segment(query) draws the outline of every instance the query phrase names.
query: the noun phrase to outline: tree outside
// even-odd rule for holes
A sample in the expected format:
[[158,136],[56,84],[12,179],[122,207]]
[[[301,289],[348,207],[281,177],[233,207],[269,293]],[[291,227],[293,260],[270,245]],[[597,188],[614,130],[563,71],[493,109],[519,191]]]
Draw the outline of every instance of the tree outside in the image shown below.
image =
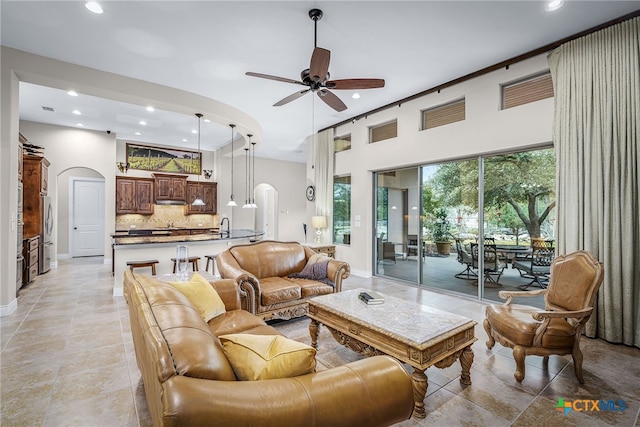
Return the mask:
[[[555,204],[555,151],[551,148],[547,149],[487,157],[484,162],[484,197],[485,219],[496,231],[508,232],[518,239],[524,229],[530,237],[541,237],[549,224]],[[438,207],[458,210],[458,219],[464,211],[478,211],[478,164],[476,160],[468,160],[441,164],[423,187],[423,206],[426,216],[432,215]]]

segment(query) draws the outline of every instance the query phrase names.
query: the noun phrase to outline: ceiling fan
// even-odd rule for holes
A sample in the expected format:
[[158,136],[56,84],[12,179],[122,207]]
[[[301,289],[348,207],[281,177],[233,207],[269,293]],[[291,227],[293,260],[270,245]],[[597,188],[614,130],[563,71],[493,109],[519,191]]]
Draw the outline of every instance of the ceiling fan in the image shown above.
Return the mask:
[[348,107],[335,95],[328,89],[339,90],[353,90],[379,88],[384,87],[385,83],[384,79],[362,78],[329,80],[330,76],[328,71],[330,60],[330,51],[317,46],[317,21],[322,18],[323,12],[319,9],[310,9],[309,16],[314,22],[314,49],[312,54],[309,68],[303,70],[300,75],[301,80],[297,80],[264,74],[251,72],[246,72],[246,75],[250,76],[307,86],[308,88],[294,93],[275,103],[274,106],[282,106],[300,97],[309,92],[315,92],[323,102],[338,112],[344,111]]

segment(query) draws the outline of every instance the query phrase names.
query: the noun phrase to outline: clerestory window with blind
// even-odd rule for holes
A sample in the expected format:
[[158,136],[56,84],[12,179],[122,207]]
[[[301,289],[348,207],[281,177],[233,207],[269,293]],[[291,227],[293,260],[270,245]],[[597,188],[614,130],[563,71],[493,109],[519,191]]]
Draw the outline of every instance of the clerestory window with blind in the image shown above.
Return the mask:
[[429,129],[465,120],[465,98],[422,111],[422,130]]
[[506,109],[533,102],[544,99],[549,98],[554,96],[552,79],[549,71],[546,73],[508,84],[502,85],[502,109]]
[[339,152],[352,149],[351,148],[351,136],[352,135],[348,134],[347,135],[336,137],[334,139],[334,152]]
[[397,119],[380,125],[373,126],[369,128],[370,143],[374,143],[388,139],[397,137]]

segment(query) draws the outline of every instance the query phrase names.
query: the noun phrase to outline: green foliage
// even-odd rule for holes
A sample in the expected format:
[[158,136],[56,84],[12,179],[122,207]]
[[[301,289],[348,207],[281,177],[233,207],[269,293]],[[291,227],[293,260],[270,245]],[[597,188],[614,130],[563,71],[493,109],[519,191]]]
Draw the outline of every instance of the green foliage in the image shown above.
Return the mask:
[[[495,156],[486,158],[484,164],[484,201],[486,212],[498,209],[505,213],[504,225],[512,229],[526,228],[532,237],[540,237],[540,228],[555,206],[555,154],[553,148]],[[442,164],[434,175],[431,181],[435,193],[443,206],[457,207],[462,206],[478,210],[478,164],[476,160],[469,160]]]
[[451,230],[451,222],[448,220],[446,208],[439,208],[434,211],[434,219],[430,223],[428,227],[430,229],[432,237],[434,242],[450,242],[452,237]]

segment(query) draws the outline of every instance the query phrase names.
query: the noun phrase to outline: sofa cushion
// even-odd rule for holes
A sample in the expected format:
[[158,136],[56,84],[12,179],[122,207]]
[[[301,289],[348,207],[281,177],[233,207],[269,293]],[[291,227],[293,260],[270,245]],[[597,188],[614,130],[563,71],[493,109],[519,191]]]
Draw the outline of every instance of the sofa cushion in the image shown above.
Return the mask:
[[302,296],[300,287],[296,282],[283,277],[267,277],[260,280],[262,291],[261,305],[266,306],[287,302],[299,300]]
[[206,323],[211,319],[225,313],[225,306],[222,300],[212,285],[207,280],[197,273],[194,273],[189,281],[181,282],[167,282],[186,296],[197,309]]
[[295,282],[300,286],[302,298],[306,298],[321,295],[330,294],[334,292],[334,286],[325,284],[317,281],[305,279],[296,279]]
[[314,372],[316,364],[315,358],[316,350],[308,345],[288,339],[280,335],[269,336],[245,334],[232,334],[219,336],[225,352],[238,380],[257,380],[287,378],[306,374]]
[[[138,310],[144,321],[140,320],[143,330],[143,334],[147,334],[146,330],[157,328],[156,338],[149,337],[153,351],[160,352],[166,346],[165,359],[160,360],[156,369],[160,370],[166,380],[169,365],[175,374],[198,378],[227,381],[232,381],[236,379],[233,370],[226,357],[219,339],[213,334],[197,310],[185,295],[172,286],[149,276],[136,275],[135,280],[131,274],[128,286],[139,286],[149,303],[140,303]],[[161,336],[162,340],[158,341]]]
[[266,325],[263,320],[247,311],[243,310],[232,310],[212,319],[208,323],[209,329],[214,335],[219,336],[227,334],[240,333],[244,333],[255,330],[262,327],[266,327],[269,331],[268,335],[272,335],[279,334],[270,326]]
[[232,247],[228,249],[241,267],[245,270],[256,276],[259,280],[270,277],[285,277],[290,273],[301,271],[307,263],[307,257],[303,246],[298,243],[292,243],[268,241],[264,241],[251,245],[240,245]]

